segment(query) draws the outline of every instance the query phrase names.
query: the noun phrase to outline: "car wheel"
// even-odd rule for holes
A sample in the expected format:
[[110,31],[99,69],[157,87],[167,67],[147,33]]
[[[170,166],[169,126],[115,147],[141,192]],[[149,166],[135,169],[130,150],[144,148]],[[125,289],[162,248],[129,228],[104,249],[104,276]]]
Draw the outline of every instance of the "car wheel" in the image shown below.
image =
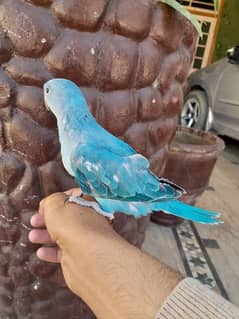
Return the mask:
[[201,129],[205,129],[207,119],[208,115],[208,105],[207,98],[204,92],[199,90],[192,90],[186,97],[181,115],[180,122],[181,125],[186,127],[193,128]]

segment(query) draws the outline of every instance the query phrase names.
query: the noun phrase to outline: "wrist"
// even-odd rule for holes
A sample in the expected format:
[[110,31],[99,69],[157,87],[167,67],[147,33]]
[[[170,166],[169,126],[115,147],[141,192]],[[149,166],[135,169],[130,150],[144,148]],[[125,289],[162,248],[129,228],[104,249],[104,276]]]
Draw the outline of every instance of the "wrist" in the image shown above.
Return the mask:
[[[87,275],[83,275],[84,288],[77,292],[93,310],[99,319],[137,318],[148,319],[154,318],[160,307],[181,279],[181,276],[160,263],[155,259],[145,254],[122,239],[117,234],[111,238],[98,238],[97,249],[92,244],[88,252],[88,264],[84,266],[87,270]],[[88,281],[90,277],[90,284]],[[85,259],[82,255],[81,258]]]

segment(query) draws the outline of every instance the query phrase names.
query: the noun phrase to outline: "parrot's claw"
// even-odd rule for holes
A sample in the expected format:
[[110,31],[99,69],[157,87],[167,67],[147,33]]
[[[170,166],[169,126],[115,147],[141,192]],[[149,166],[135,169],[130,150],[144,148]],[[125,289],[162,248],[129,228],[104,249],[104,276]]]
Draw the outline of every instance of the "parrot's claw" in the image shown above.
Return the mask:
[[99,204],[97,202],[93,201],[89,201],[84,199],[80,196],[71,196],[68,198],[68,202],[75,203],[82,206],[89,207],[93,208],[96,212],[112,220],[114,219],[114,214],[112,214],[108,213],[101,209]]

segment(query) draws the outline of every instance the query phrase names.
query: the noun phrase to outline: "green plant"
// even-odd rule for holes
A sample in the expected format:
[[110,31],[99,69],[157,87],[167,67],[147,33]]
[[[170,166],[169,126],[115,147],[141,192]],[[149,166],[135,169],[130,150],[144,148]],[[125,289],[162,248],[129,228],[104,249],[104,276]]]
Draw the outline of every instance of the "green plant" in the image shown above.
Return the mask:
[[214,0],[214,6],[217,11],[219,8],[219,0]]
[[[201,24],[199,22],[195,16],[193,15],[184,7],[178,2],[175,0],[161,0],[161,2],[163,2],[168,5],[172,7],[179,12],[184,15],[187,19],[191,21],[191,22],[195,27],[200,36],[202,36]],[[214,2],[214,6],[217,11],[219,7],[219,0],[213,0]]]
[[[175,0],[162,0],[160,1],[172,7],[183,15],[193,24],[200,36],[202,36],[201,24],[199,22],[195,16],[191,14],[188,10]],[[213,0],[217,2],[219,0]]]

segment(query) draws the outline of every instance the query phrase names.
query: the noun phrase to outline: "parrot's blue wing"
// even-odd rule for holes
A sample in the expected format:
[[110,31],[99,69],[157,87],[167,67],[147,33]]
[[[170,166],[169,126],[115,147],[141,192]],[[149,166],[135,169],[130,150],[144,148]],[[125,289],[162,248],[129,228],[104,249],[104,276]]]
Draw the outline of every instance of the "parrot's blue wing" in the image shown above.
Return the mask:
[[184,193],[182,189],[164,179],[160,179],[153,174],[149,169],[149,163],[147,159],[141,155],[137,154],[126,156],[121,156],[104,147],[100,147],[96,145],[80,144],[71,155],[71,167],[74,173],[76,181],[84,193],[97,197],[112,199],[118,199],[123,201],[144,202],[152,202],[158,200],[166,200],[179,198]]

